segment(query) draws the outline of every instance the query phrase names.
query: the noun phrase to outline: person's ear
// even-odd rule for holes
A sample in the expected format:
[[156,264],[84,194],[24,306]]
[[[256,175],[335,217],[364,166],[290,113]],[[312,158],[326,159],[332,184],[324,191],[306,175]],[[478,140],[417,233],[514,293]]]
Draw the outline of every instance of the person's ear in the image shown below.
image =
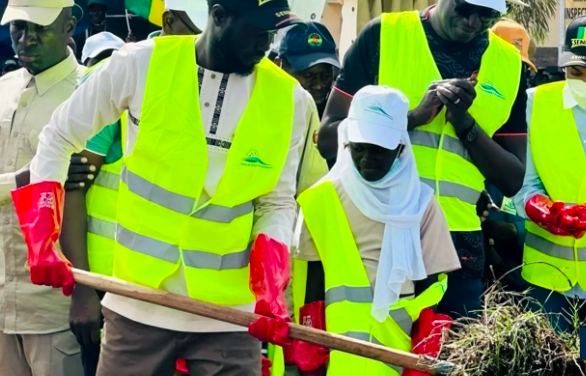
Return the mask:
[[228,15],[226,10],[225,10],[223,6],[217,4],[212,7],[212,8],[210,12],[210,17],[213,21],[215,26],[219,26],[225,23]]
[[64,27],[65,33],[70,35],[71,36],[73,35],[77,22],[77,18],[74,16],[72,16],[68,18],[64,25]]
[[163,17],[163,26],[168,28],[169,29],[168,32],[170,32],[175,21],[175,20],[174,16],[172,12],[168,10],[165,10],[162,17]]

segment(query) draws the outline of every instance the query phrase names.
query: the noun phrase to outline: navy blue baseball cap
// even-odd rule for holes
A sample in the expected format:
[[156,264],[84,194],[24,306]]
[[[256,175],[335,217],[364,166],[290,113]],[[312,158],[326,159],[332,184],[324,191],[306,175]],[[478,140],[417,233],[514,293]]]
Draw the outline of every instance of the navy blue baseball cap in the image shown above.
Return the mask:
[[287,0],[208,0],[209,5],[219,4],[223,6],[227,9],[239,13],[249,22],[256,27],[262,30],[275,30],[287,27],[298,23],[303,24],[303,21],[295,14],[291,10]]
[[328,30],[325,25],[317,22],[308,22],[293,26],[286,32],[281,41],[279,52],[279,58],[287,61],[294,71],[299,71],[307,69],[318,64],[325,63],[340,68],[340,64],[336,49],[336,44],[331,34]]

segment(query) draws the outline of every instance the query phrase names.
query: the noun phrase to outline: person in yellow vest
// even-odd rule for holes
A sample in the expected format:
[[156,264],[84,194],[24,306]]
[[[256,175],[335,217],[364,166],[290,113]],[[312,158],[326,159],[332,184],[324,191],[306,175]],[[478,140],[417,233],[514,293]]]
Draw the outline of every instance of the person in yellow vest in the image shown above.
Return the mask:
[[330,160],[337,158],[337,127],[347,115],[353,95],[362,87],[374,84],[386,85],[401,90],[410,101],[409,129],[419,173],[423,182],[433,188],[445,215],[463,268],[450,275],[450,288],[439,307],[440,312],[457,316],[469,316],[482,307],[483,279],[485,257],[480,220],[476,212],[476,204],[487,180],[510,198],[517,193],[523,182],[526,135],[525,107],[526,103],[526,82],[519,51],[489,30],[507,10],[506,0],[439,0],[438,4],[421,11],[384,14],[367,25],[346,54],[343,69],[330,96],[318,139],[318,146],[323,157]]
[[580,307],[577,313],[582,323],[586,317],[586,257],[583,219],[586,219],[586,198],[583,185],[586,168],[586,16],[572,21],[567,30],[564,51],[560,58],[560,67],[565,70],[566,80],[537,87],[528,91],[527,120],[530,129],[527,144],[527,168],[523,187],[514,200],[517,213],[527,219],[526,224],[527,232],[523,257],[522,277],[534,287],[529,292],[547,312],[556,314],[552,317],[552,323],[562,330],[574,331],[574,307]]
[[[439,303],[447,287],[447,278],[444,273],[460,269],[460,263],[451,239],[446,221],[431,188],[420,182],[407,129],[408,100],[400,91],[382,86],[366,86],[355,95],[347,119],[340,125],[338,157],[335,166],[325,178],[301,195],[298,200],[305,219],[299,249],[294,258],[293,295],[296,313],[301,312],[299,321],[321,322],[320,315],[325,315],[325,329],[332,332],[411,352],[411,328],[422,310]],[[328,375],[399,375],[402,370],[374,361],[334,351],[329,358]],[[307,360],[294,354],[294,361],[304,372]],[[315,350],[318,355],[311,363],[319,363],[319,350]],[[322,354],[321,363],[326,361]]]
[[[286,1],[230,0],[210,0],[209,21],[201,37],[163,37],[127,45],[94,72],[56,113],[41,135],[41,144],[31,165],[31,185],[13,193],[31,256],[31,276],[36,284],[63,285],[68,294],[72,286],[68,262],[52,248],[51,241],[58,232],[58,209],[62,198],[61,187],[71,154],[84,148],[86,141],[126,112],[141,123],[128,122],[123,133],[123,161],[116,216],[114,277],[130,282],[248,311],[255,310],[255,297],[249,289],[250,243],[261,233],[286,245],[291,241],[296,209],[296,176],[305,133],[315,112],[311,97],[294,79],[264,58],[274,30],[301,22],[290,10]],[[190,374],[226,376],[243,374],[261,375],[261,344],[242,328],[107,293],[102,303],[106,325],[97,375],[101,376],[119,373],[165,376],[173,374],[177,356],[186,359]],[[47,239],[40,247],[33,240]],[[32,202],[34,210],[24,208]]]
[[[127,113],[119,121],[107,126],[89,141],[82,152],[72,157],[71,169],[82,171],[89,166],[93,169],[89,180],[82,174],[70,175],[66,183],[66,203],[64,214],[64,230],[61,237],[61,246],[64,253],[76,268],[110,276],[113,272],[114,243],[117,196],[122,166],[122,132],[126,129]],[[73,292],[70,313],[70,324],[82,348],[82,356],[86,376],[92,376],[96,373],[100,347],[100,328],[103,324],[100,301],[104,294],[85,287],[80,286]],[[85,60],[88,69],[80,80],[81,85],[90,78],[98,64],[103,62],[124,45],[123,40],[101,36],[104,32],[89,38],[84,49]],[[186,18],[189,2],[174,1],[167,4],[167,10],[164,17],[163,35],[175,35],[174,32],[189,35],[189,28],[176,20]],[[130,117],[130,121],[137,123],[136,119]],[[79,223],[88,223],[81,227]],[[77,183],[77,189],[73,186]]]

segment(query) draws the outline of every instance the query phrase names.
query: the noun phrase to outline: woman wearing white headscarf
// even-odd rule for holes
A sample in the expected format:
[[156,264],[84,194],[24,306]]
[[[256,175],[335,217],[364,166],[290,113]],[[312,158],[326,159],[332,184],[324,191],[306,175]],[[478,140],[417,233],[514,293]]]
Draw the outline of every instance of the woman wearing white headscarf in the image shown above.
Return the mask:
[[[440,301],[447,286],[446,273],[461,267],[443,214],[431,188],[420,182],[407,129],[408,101],[400,91],[380,86],[367,86],[357,93],[353,100],[349,117],[339,127],[339,149],[337,163],[326,177],[298,198],[305,219],[294,267],[293,290],[296,311],[302,323],[322,323],[325,310],[325,330],[411,352],[411,328],[422,310],[435,305]],[[402,371],[379,362],[334,351],[329,358],[328,375],[398,375]],[[308,352],[323,354],[306,364],[311,369],[318,363],[324,364],[327,356],[313,346]],[[297,358],[296,363],[305,363]]]

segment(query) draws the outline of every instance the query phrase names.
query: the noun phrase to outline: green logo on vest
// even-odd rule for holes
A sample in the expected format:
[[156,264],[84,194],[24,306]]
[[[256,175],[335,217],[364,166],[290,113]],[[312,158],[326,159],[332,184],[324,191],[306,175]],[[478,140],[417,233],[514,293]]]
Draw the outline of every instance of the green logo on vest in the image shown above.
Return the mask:
[[480,89],[486,93],[494,96],[500,99],[505,99],[504,95],[501,94],[492,84],[488,82],[485,82],[480,85]]
[[256,167],[267,168],[271,168],[273,167],[269,165],[262,161],[260,157],[258,156],[258,152],[254,150],[250,150],[246,156],[243,160],[242,165],[245,166]]

